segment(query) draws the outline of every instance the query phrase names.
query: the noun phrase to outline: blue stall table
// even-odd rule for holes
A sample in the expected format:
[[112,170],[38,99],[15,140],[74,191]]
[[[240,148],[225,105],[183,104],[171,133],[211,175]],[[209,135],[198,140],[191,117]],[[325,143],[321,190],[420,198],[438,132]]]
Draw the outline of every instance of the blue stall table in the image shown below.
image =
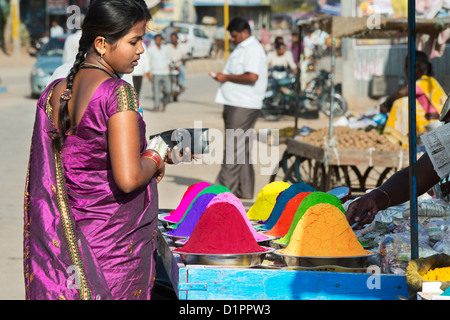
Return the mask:
[[268,266],[248,267],[235,267],[211,265],[186,265],[178,254],[171,251],[175,246],[172,239],[164,235],[164,227],[160,226],[158,230],[158,252],[177,295],[180,300],[311,300],[392,300],[408,297],[408,292],[405,275],[400,275],[373,273],[300,270],[293,268]]

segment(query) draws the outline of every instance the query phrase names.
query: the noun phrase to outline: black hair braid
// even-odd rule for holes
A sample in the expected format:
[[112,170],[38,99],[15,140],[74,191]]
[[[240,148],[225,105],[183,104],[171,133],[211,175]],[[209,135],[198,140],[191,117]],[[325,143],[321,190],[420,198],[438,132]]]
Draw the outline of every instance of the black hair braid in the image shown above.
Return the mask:
[[[53,147],[55,151],[60,152],[65,141],[67,137],[66,134],[71,126],[69,113],[68,108],[68,103],[71,98],[67,99],[60,98],[59,121],[59,130],[58,134],[54,137],[53,142]],[[67,77],[67,81],[66,90],[72,91],[73,82],[76,74],[79,71],[80,67],[84,61],[87,51],[83,45],[82,47],[82,39],[80,39],[79,51],[78,52],[74,63]]]

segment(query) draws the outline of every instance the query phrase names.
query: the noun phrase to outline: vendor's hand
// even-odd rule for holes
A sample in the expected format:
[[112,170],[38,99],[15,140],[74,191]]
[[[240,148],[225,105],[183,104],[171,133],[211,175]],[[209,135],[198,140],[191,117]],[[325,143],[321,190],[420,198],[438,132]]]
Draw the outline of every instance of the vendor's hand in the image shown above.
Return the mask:
[[354,229],[359,229],[363,228],[363,226],[372,222],[376,215],[379,210],[376,200],[376,195],[372,192],[357,199],[350,204],[348,208],[346,213],[346,217],[350,225],[354,225],[352,224],[357,223],[359,224]]
[[196,159],[201,158],[201,156],[197,156],[192,154],[190,148],[186,146],[183,150],[183,154],[182,155],[181,151],[178,146],[176,146],[169,152],[168,153],[166,159],[166,163],[171,164],[177,164],[183,162],[191,162],[191,161]]
[[440,116],[439,113],[438,113],[434,112],[436,113],[427,113],[426,112],[425,117],[428,121],[433,120],[438,120]]

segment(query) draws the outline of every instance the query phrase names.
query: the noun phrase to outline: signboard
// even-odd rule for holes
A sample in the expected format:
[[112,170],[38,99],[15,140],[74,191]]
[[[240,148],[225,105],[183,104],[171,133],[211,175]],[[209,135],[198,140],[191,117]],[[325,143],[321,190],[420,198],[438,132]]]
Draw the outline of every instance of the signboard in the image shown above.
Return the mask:
[[[260,6],[261,4],[261,0],[228,0],[228,5],[231,6]],[[193,0],[193,5],[196,6],[224,6],[224,0]]]
[[47,14],[52,15],[66,15],[66,11],[69,4],[68,0],[47,0]]

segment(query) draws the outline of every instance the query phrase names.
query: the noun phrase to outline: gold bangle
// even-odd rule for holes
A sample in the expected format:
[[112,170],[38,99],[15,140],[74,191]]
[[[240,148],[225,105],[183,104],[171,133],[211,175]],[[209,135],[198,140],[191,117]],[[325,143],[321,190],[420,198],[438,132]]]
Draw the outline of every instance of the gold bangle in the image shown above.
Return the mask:
[[381,189],[377,188],[375,190],[381,191],[387,198],[388,199],[388,203],[387,208],[389,208],[391,203],[391,200],[389,194],[385,191]]

